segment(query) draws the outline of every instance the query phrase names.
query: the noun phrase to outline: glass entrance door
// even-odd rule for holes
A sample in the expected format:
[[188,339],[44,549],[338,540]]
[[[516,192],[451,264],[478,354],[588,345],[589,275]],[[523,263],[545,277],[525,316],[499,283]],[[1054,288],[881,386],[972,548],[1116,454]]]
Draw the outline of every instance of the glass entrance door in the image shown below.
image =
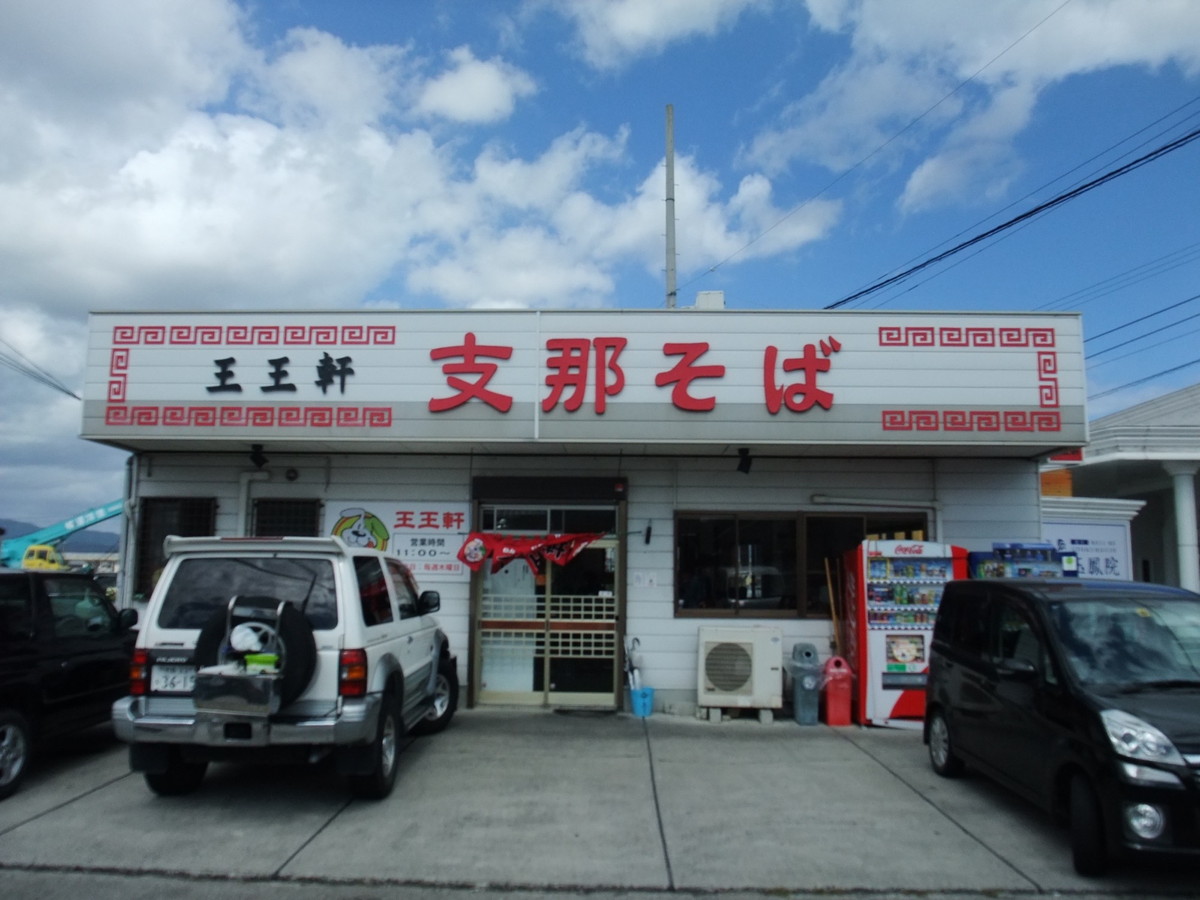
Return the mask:
[[476,644],[480,655],[478,697],[480,703],[562,707],[615,708],[619,684],[618,653],[619,587],[622,583],[617,540],[606,539],[593,542],[563,567],[546,560],[536,574],[523,560],[515,560],[496,573],[486,572],[482,577]]

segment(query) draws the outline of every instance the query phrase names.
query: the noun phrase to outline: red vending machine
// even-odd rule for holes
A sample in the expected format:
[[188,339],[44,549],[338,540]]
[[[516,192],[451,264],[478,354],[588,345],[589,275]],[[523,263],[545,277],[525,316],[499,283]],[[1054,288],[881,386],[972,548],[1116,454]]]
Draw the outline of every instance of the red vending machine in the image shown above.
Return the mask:
[[968,552],[963,548],[937,542],[867,540],[844,556],[842,585],[842,647],[855,676],[853,713],[856,723],[896,727],[920,727],[925,711],[925,689],[930,641],[944,584],[951,579],[968,576]]

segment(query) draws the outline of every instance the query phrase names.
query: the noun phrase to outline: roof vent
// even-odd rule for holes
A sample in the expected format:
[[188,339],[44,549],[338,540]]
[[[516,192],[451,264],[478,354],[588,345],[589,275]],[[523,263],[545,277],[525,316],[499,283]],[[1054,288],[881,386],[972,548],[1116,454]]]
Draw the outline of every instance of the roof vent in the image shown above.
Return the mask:
[[701,291],[697,293],[694,309],[701,310],[716,310],[725,308],[725,299],[723,291]]

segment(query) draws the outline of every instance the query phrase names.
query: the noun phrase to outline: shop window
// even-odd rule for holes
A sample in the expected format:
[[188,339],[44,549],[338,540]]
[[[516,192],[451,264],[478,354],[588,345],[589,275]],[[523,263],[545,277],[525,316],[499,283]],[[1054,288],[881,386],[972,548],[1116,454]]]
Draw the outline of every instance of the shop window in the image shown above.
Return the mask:
[[190,536],[208,536],[214,533],[217,504],[214,497],[189,497],[185,498],[145,498],[141,504],[136,553],[135,579],[133,588],[135,599],[147,599],[164,565],[163,542],[167,535]]
[[257,536],[319,536],[321,532],[321,504],[319,500],[303,499],[264,499],[255,500],[253,508],[253,518],[252,535]]
[[676,520],[676,615],[681,616],[731,616],[765,618],[790,617],[829,618],[842,555],[868,537],[884,539],[924,539],[926,523],[924,514],[880,514],[788,515],[747,512],[743,513],[680,513]]
[[711,615],[772,616],[798,614],[798,518],[740,515],[682,515],[677,518],[677,610],[682,615]]

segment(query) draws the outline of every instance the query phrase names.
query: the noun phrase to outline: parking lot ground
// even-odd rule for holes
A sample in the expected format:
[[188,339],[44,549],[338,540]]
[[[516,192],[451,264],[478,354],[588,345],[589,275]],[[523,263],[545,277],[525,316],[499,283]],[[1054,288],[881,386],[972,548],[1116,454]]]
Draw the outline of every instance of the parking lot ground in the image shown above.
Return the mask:
[[657,714],[649,716],[464,709],[445,733],[405,744],[395,793],[381,803],[353,799],[330,767],[213,766],[200,791],[186,797],[158,798],[127,767],[126,750],[102,729],[45,754],[21,791],[0,804],[0,896],[87,899],[155,897],[369,898],[402,895],[406,898],[508,896],[565,898],[718,896],[1004,898],[1055,895],[1088,898],[1196,896],[1200,875],[1197,865],[1123,865],[1100,881],[1074,875],[1065,831],[1053,827],[1040,812],[981,778],[940,779],[929,768],[919,731],[797,725],[783,718],[765,725],[750,717],[718,723]]

